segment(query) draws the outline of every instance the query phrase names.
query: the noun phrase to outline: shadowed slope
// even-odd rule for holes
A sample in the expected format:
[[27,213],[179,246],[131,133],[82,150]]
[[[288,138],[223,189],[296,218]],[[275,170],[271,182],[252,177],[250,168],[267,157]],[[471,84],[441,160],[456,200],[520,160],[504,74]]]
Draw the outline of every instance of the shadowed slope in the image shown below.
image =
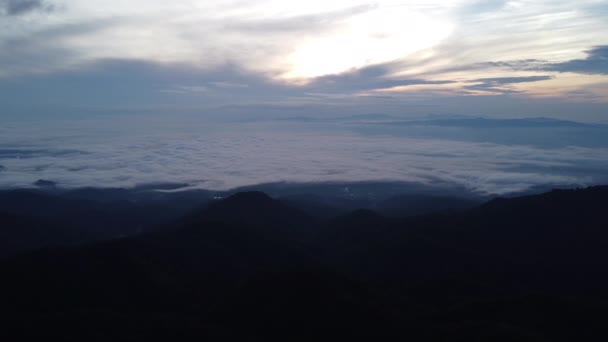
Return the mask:
[[[89,340],[96,328],[108,333],[100,321],[120,326],[126,339],[143,335],[152,340],[176,331],[187,337],[240,338],[257,341],[273,338],[305,341],[310,340],[369,339],[394,337],[424,341],[543,341],[602,340],[605,334],[601,317],[608,308],[608,281],[604,271],[608,265],[608,254],[604,204],[608,202],[608,187],[597,187],[578,190],[556,191],[540,195],[496,200],[464,212],[429,215],[403,219],[388,219],[368,210],[360,210],[319,225],[299,211],[260,193],[239,194],[205,208],[154,234],[62,250],[40,252],[0,262],[3,279],[0,288],[3,314],[12,314],[15,328],[24,326],[24,320],[32,319],[42,326],[54,325],[57,336],[73,335],[68,323],[78,317],[86,329],[75,329]],[[313,239],[300,239],[302,231],[314,230]],[[128,327],[124,322],[136,316],[139,325]]]

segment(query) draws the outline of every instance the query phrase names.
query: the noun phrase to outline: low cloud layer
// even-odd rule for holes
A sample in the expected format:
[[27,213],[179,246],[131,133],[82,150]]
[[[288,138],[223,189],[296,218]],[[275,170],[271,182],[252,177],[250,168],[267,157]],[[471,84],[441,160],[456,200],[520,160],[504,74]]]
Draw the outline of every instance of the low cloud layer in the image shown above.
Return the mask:
[[[139,184],[165,182],[186,183],[209,189],[225,189],[248,185],[279,181],[298,182],[353,181],[385,180],[414,182],[428,184],[439,182],[458,185],[479,193],[506,193],[524,190],[537,185],[565,184],[588,185],[606,181],[604,170],[608,169],[608,148],[570,147],[546,148],[478,142],[355,133],[338,126],[321,130],[316,125],[255,123],[226,125],[202,123],[196,120],[188,121],[172,126],[164,120],[143,122],[125,120],[119,128],[102,121],[78,121],[55,126],[52,134],[47,127],[37,127],[31,123],[20,123],[10,127],[10,133],[1,136],[0,162],[5,167],[0,178],[1,188],[30,186],[39,179],[54,181],[60,186],[130,187]],[[37,136],[36,142],[22,137]]]

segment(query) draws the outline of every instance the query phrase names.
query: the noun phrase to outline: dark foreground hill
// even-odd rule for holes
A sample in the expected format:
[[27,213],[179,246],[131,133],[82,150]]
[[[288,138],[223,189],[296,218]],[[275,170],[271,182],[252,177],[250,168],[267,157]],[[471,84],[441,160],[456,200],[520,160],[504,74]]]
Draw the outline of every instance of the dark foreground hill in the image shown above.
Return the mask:
[[[43,250],[0,261],[1,333],[12,339],[56,339],[65,341],[212,340],[236,340],[259,341],[278,339],[291,341],[382,340],[446,341],[606,341],[605,322],[608,310],[608,230],[606,210],[608,186],[575,190],[559,190],[540,195],[495,200],[471,209],[405,218],[387,218],[367,209],[323,221],[263,194],[252,192],[236,195],[189,214],[151,233],[86,245]],[[18,226],[23,218],[14,218],[8,225]]]
[[130,191],[122,189],[83,189],[62,192],[53,188],[51,191],[29,190],[8,190],[0,191],[0,251],[0,257],[47,247],[54,247],[96,241],[112,239],[139,234],[156,229],[158,226],[172,222],[189,212],[192,208],[206,204],[208,199],[205,193],[194,193],[182,195],[165,195],[139,191]]
[[[318,223],[360,208],[371,208],[389,216],[400,217],[417,215],[441,211],[454,211],[472,207],[481,202],[482,198],[428,195],[440,191],[396,183],[310,184],[298,185],[277,183],[260,185],[256,188],[270,190],[280,202],[250,188],[237,189],[232,191],[211,191],[194,189],[179,191],[172,191],[178,184],[161,184],[141,185],[130,189],[112,188],[95,188],[63,189],[55,186],[30,189],[0,190],[0,212],[6,217],[0,216],[0,258],[33,250],[127,237],[153,231],[186,216],[200,216],[206,207],[214,207],[206,212],[217,220],[237,224],[257,225],[257,229],[276,228],[273,235],[286,233],[293,238],[310,238],[310,228]],[[281,206],[272,211],[272,215],[260,216],[268,202]],[[284,229],[284,225],[291,225],[291,229]],[[13,220],[19,220],[19,224],[14,224]]]

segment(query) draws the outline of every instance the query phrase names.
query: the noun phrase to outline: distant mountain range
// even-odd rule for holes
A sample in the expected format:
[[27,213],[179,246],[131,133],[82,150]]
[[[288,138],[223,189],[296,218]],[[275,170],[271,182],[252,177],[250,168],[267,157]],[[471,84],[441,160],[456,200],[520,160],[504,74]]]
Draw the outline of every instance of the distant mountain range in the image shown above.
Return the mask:
[[313,122],[317,121],[350,123],[357,124],[376,124],[399,125],[428,126],[455,127],[484,128],[490,128],[494,127],[498,128],[519,127],[537,128],[548,127],[582,127],[607,126],[603,124],[591,124],[573,121],[541,117],[531,118],[492,118],[458,115],[430,116],[426,118],[419,118],[407,119],[397,116],[382,114],[366,114],[362,115],[357,115],[328,118],[321,118],[301,116],[277,119],[280,121],[290,121]]
[[589,127],[593,125],[573,121],[561,120],[539,117],[541,118],[498,119],[482,118],[478,118],[439,119],[403,121],[393,121],[392,124],[419,125],[454,127],[487,128],[526,127],[532,128],[537,127]]
[[[387,197],[377,209],[346,210],[333,208],[311,195],[279,199],[257,191],[240,192],[221,199],[206,196],[171,207],[169,198],[121,202],[122,208],[112,201],[71,199],[69,194],[54,195],[17,191],[0,193],[0,224],[5,257],[0,262],[0,310],[5,318],[0,334],[28,339],[91,340],[236,340],[263,341],[279,339],[292,341],[383,340],[449,341],[605,341],[605,313],[608,307],[608,232],[606,222],[607,186],[555,191],[540,194],[478,202],[433,195]],[[105,225],[117,231],[133,222],[148,226],[142,230],[125,228],[125,237],[94,234]],[[22,246],[30,238],[30,246],[20,253],[6,245]]]

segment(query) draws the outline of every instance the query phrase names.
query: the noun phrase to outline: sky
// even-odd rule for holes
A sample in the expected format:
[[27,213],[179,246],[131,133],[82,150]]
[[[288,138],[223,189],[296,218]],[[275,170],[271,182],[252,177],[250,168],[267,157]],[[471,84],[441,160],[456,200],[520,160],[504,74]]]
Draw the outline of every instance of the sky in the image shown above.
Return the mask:
[[[423,181],[442,179],[466,185],[476,191],[501,193],[519,190],[544,182],[594,184],[606,168],[603,159],[608,138],[600,138],[608,121],[608,0],[550,1],[510,0],[343,1],[213,0],[198,1],[114,0],[0,0],[0,187],[24,186],[41,177],[53,178],[72,186],[108,184],[122,187],[148,181],[178,180],[222,188],[279,179],[302,181],[388,179]],[[322,120],[372,114],[390,115],[390,121],[466,117],[495,119],[540,117],[587,123],[586,127],[527,129],[504,128],[446,127],[429,124],[395,128],[385,121],[353,125]],[[380,166],[370,166],[367,151],[378,151]],[[249,152],[248,139],[260,139],[258,153]],[[230,178],[222,169],[240,169],[242,174]],[[178,156],[161,162],[153,157],[157,153]],[[532,160],[536,158],[564,166],[557,169]],[[307,117],[307,124],[276,121]],[[194,151],[184,156],[175,151],[182,145]],[[106,157],[112,172],[97,164]],[[262,153],[265,159],[249,159]],[[295,159],[290,150],[305,158]],[[174,165],[189,162],[190,168]],[[186,134],[194,126],[198,133]]]
[[[588,121],[606,121],[605,112],[608,93],[608,0],[561,1],[493,0],[330,1],[222,0],[189,1],[107,0],[102,3],[85,0],[0,0],[0,100],[13,112],[42,115],[51,108],[57,111],[91,109],[163,109],[219,112],[226,106],[246,106],[245,115],[253,116],[264,110],[252,110],[252,106],[298,107],[315,106],[332,107],[335,112],[349,114],[349,107],[380,108],[397,113],[400,105],[435,105],[434,113],[468,114],[477,108],[478,114],[508,116],[538,116],[538,108],[547,105],[553,108],[542,115]],[[504,107],[494,112],[487,108]]]

